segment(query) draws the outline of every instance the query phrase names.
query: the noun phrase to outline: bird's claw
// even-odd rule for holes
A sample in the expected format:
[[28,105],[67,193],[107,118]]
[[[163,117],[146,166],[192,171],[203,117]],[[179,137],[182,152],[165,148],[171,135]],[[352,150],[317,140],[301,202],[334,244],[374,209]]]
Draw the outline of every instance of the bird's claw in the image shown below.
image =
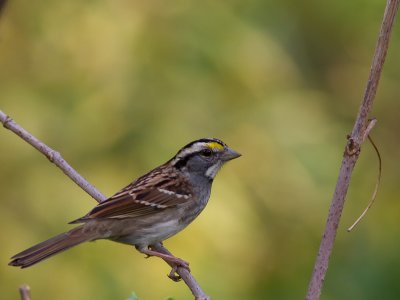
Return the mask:
[[169,274],[168,275],[169,278],[175,282],[179,282],[182,279],[181,276],[176,273],[177,269],[177,268],[175,265],[171,270]]
[[177,273],[178,268],[183,268],[190,272],[189,263],[181,259],[177,258],[176,259],[173,263],[173,266],[168,276],[170,279],[176,282],[180,281],[182,279],[180,275],[178,274]]

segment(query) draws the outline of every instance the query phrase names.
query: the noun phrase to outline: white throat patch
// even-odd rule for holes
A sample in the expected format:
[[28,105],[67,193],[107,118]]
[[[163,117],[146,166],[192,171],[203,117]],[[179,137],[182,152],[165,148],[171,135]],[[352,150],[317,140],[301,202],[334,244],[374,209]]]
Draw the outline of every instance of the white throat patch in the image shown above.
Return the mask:
[[212,179],[214,179],[214,178],[222,166],[222,162],[220,161],[216,163],[208,168],[205,174],[208,177]]

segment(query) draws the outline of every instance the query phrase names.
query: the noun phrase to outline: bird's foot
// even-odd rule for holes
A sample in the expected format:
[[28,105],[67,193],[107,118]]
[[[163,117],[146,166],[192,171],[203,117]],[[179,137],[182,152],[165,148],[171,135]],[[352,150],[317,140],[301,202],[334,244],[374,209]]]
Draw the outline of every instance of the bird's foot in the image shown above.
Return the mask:
[[179,258],[174,257],[175,260],[172,262],[173,261],[169,261],[169,262],[172,267],[172,268],[168,276],[170,279],[176,282],[180,281],[182,279],[180,275],[178,274],[177,273],[178,268],[183,268],[190,272],[189,263]]
[[153,256],[160,257],[172,266],[171,272],[167,276],[174,281],[178,281],[182,279],[180,276],[176,274],[178,268],[184,268],[188,271],[190,272],[189,263],[183,260],[172,255],[167,254],[163,253],[153,250],[151,250],[147,247],[143,248],[137,248],[141,253],[146,254],[146,258]]

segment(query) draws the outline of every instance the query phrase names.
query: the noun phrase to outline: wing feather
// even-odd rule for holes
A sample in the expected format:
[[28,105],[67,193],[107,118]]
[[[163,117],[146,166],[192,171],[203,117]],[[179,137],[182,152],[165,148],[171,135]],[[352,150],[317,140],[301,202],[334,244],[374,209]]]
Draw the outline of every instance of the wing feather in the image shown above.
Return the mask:
[[86,222],[91,219],[116,218],[138,218],[145,215],[157,213],[174,206],[190,201],[192,194],[188,183],[183,176],[177,180],[171,180],[171,174],[164,169],[162,170],[157,169],[140,178],[94,208],[85,216],[70,223],[75,223]]

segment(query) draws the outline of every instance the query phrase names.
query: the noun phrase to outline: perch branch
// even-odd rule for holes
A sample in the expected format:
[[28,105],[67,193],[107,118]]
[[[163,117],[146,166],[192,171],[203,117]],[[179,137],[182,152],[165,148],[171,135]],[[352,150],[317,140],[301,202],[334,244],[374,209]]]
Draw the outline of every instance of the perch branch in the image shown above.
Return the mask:
[[[107,199],[107,197],[102,194],[79,174],[64,160],[60,154],[46,145],[24,129],[18,124],[3,112],[0,109],[0,121],[4,127],[10,130],[19,136],[43,154],[53,163],[58,167],[71,179],[99,203]],[[176,273],[182,278],[193,294],[196,300],[208,300],[212,299],[206,295],[190,272],[183,268],[177,268]],[[163,252],[172,255],[165,247],[161,245],[155,245],[152,247]]]
[[306,296],[306,300],[315,300],[319,299],[324,281],[338,228],[340,219],[352,172],[360,153],[361,145],[368,135],[373,126],[372,121],[368,124],[368,116],[371,110],[376,93],[382,69],[385,59],[392,29],[395,18],[399,5],[399,0],[388,0],[386,6],[380,32],[378,39],[372,64],[363,99],[351,134],[348,138],[338,178],[332,200],[324,233],[321,242]]
[[[186,269],[181,267],[178,267],[176,271],[189,288],[191,291],[194,296],[195,294],[195,300],[211,300],[211,298],[210,297],[206,295],[197,282],[190,272]],[[153,249],[161,253],[162,253],[169,255],[173,255],[160,243],[159,243],[152,246]],[[168,262],[167,263],[172,267],[174,267],[174,265]]]

